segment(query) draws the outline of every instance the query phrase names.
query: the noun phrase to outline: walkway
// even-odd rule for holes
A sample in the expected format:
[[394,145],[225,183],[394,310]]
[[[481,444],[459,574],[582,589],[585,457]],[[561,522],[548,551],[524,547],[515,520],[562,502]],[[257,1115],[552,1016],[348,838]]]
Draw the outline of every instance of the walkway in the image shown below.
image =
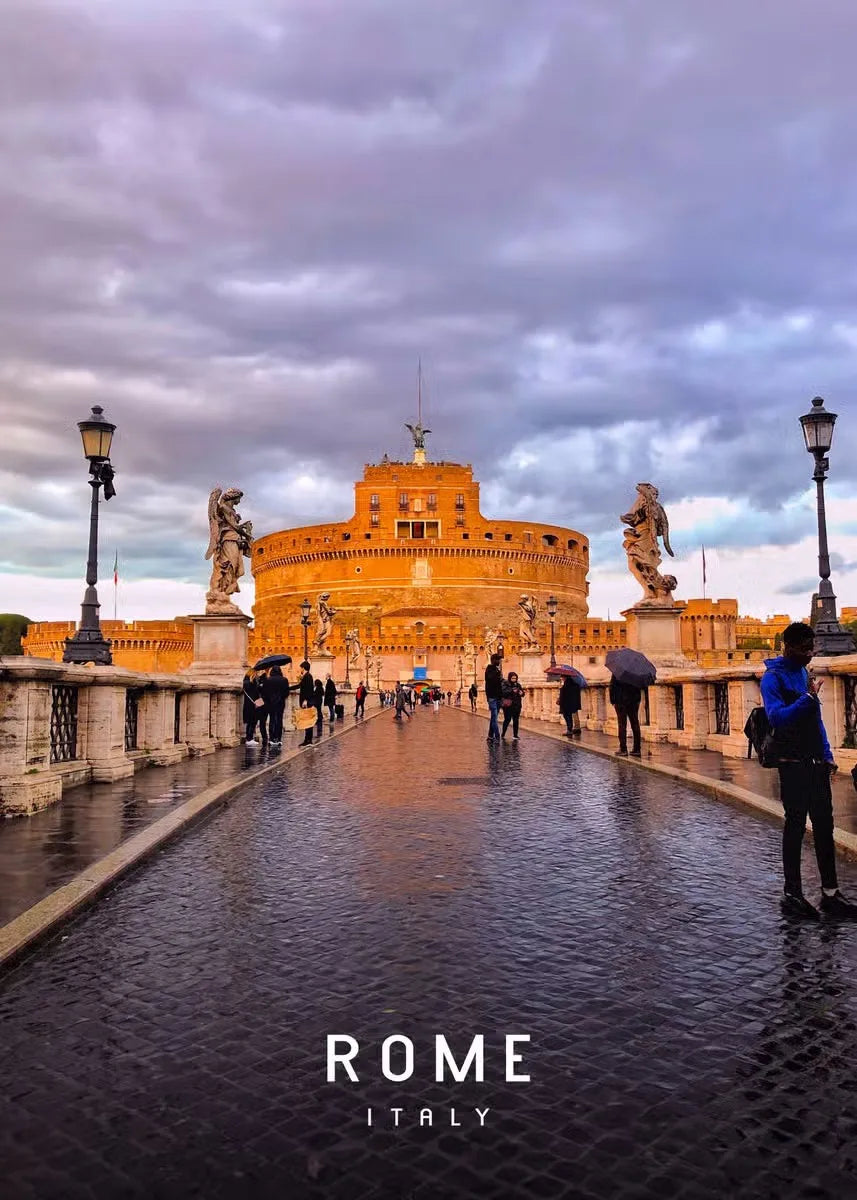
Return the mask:
[[[4,1197],[330,1197],[439,1200],[475,1197],[836,1197],[854,1195],[857,928],[790,925],[778,915],[778,834],[771,823],[652,774],[525,732],[520,742],[487,747],[482,721],[460,712],[419,710],[410,725],[381,717],[302,756],[159,854],[0,983],[0,1170],[7,1174]],[[486,1035],[486,1083],[434,1083],[431,1038],[443,1032],[460,1055],[476,1032]],[[360,1041],[359,1083],[325,1083],[325,1035],[350,1033]],[[399,1085],[383,1079],[378,1068],[379,1042],[397,1031],[415,1039],[416,1075]],[[521,1065],[531,1082],[505,1082],[501,1042],[510,1033],[531,1035]],[[434,1127],[416,1126],[419,1107],[432,1107]],[[857,892],[857,866],[844,864],[844,883]],[[389,1109],[403,1108],[397,1130]]]

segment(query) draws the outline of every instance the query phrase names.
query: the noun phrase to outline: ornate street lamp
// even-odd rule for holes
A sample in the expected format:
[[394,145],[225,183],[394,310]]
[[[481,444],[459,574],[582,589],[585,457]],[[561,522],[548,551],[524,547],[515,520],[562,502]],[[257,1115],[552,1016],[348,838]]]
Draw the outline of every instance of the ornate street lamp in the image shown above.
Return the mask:
[[383,662],[380,656],[376,661],[376,689],[379,693],[381,689],[381,674]]
[[813,455],[815,462],[814,479],[817,486],[818,535],[819,547],[818,565],[820,580],[818,592],[813,599],[812,623],[815,631],[815,653],[822,656],[832,656],[856,652],[853,636],[841,626],[837,618],[836,598],[831,585],[824,496],[824,480],[829,469],[828,453],[831,447],[837,414],[825,411],[823,398],[815,397],[812,401],[812,409],[800,418],[807,450]]
[[116,494],[113,485],[114,471],[109,459],[112,439],[116,426],[104,419],[102,406],[93,406],[90,417],[78,423],[83,445],[83,452],[89,463],[91,493],[90,526],[86,580],[87,586],[82,604],[80,625],[74,636],[66,640],[62,661],[69,663],[82,663],[93,662],[99,665],[112,665],[111,644],[105,639],[100,626],[99,615],[100,606],[95,585],[97,580],[99,488],[103,485],[105,502]]
[[301,623],[304,633],[304,661],[308,661],[309,657],[308,642],[308,634],[310,623],[311,604],[309,600],[305,598],[301,605],[301,613],[302,611]]
[[346,657],[346,668],[344,686],[344,690],[350,690],[350,659],[353,639],[350,631],[346,631],[345,635]]
[[558,601],[552,593],[547,600],[546,606],[550,622],[550,667],[556,666],[555,645],[555,620],[558,607]]
[[458,678],[459,690],[463,690],[464,680],[463,676],[464,668],[463,657],[459,655],[456,663],[458,674]]

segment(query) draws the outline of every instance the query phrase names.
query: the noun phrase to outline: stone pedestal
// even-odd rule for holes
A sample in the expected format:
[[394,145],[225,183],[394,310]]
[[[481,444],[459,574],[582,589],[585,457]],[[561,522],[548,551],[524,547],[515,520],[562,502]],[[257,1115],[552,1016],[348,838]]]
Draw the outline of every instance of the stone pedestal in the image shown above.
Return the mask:
[[545,682],[545,669],[543,665],[543,653],[539,648],[521,649],[519,655],[521,664],[520,677],[520,683],[524,686]]
[[336,656],[331,652],[325,651],[315,652],[311,651],[310,656],[310,665],[311,673],[314,679],[320,679],[324,682],[327,674],[330,674],[332,678],[335,678],[334,669],[335,660]]
[[213,733],[213,693],[193,690],[186,697],[186,741],[191,754],[197,756],[213,753],[217,748],[218,743]]
[[[115,782],[134,774],[134,762],[127,758],[125,750],[126,687],[114,677],[119,673],[114,671],[104,682],[86,689],[84,710],[79,717],[86,749],[86,758],[92,769],[92,782]],[[93,671],[110,672],[110,668],[94,668]]]
[[195,678],[213,681],[240,683],[247,666],[248,628],[251,618],[237,610],[234,614],[194,615],[188,617],[193,624],[194,638],[193,662],[183,673]]
[[671,604],[653,604],[643,603],[622,612],[622,616],[626,619],[627,646],[643,654],[659,667],[690,667],[694,665],[684,655],[681,648],[681,637],[680,622],[681,608]]

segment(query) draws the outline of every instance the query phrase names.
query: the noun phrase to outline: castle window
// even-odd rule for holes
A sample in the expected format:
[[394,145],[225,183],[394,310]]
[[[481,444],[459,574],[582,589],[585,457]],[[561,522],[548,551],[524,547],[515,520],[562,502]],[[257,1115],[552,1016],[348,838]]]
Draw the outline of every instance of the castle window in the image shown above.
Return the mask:
[[558,540],[556,536],[551,534],[544,534],[542,537],[542,544],[547,547],[555,547]]
[[508,567],[508,573],[511,575],[515,574],[514,573],[514,568],[510,567],[509,569]]
[[408,507],[408,495],[405,491],[399,494],[399,509],[402,510],[407,511]]
[[396,521],[396,538],[408,538],[410,535],[410,522],[406,521]]
[[437,507],[437,497],[436,493],[429,493],[427,500],[427,506],[429,510],[435,510]]
[[362,573],[362,567],[356,565],[355,569],[355,573],[359,574]]
[[380,525],[380,517],[379,513],[374,512],[370,514],[370,524],[376,527]]
[[349,541],[351,538],[351,534],[348,532],[346,532],[342,534],[342,540],[345,541]]
[[463,510],[465,505],[464,496],[463,492],[456,494],[455,506],[457,509]]
[[465,519],[463,515],[461,515],[456,517],[456,526],[461,527],[465,526]]
[[574,539],[569,539],[567,542],[567,548],[573,550],[578,549],[578,542]]
[[414,539],[423,539],[425,536],[425,526],[423,521],[415,521],[411,523],[411,537]]
[[370,499],[370,509],[380,509],[380,499],[378,494],[371,494]]
[[265,553],[264,548],[261,548],[257,549],[257,557],[263,557]]
[[510,533],[505,533],[504,536],[504,540],[508,542],[512,540],[512,534]]
[[369,538],[370,540],[372,536],[371,532],[367,532],[364,534],[364,538],[368,540]]
[[523,536],[523,541],[528,544],[532,543],[533,535],[531,531],[524,531]]
[[487,540],[493,540],[493,533],[489,532],[485,532],[484,537]]
[[436,538],[440,536],[440,523],[437,521],[427,521],[425,525],[426,532],[426,536],[430,538]]
[[462,539],[464,540],[468,540],[469,538],[469,533],[466,532],[462,534]]

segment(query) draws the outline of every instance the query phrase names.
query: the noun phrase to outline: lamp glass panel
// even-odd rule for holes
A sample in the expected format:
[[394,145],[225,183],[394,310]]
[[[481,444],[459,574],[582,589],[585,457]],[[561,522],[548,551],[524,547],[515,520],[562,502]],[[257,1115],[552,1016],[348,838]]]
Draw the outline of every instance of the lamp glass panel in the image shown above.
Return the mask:
[[802,420],[802,424],[807,450],[811,452],[817,451],[826,453],[831,447],[836,415],[827,413],[820,414],[808,414]]
[[87,458],[109,458],[113,429],[109,426],[90,424],[80,428],[83,445],[84,453]]

